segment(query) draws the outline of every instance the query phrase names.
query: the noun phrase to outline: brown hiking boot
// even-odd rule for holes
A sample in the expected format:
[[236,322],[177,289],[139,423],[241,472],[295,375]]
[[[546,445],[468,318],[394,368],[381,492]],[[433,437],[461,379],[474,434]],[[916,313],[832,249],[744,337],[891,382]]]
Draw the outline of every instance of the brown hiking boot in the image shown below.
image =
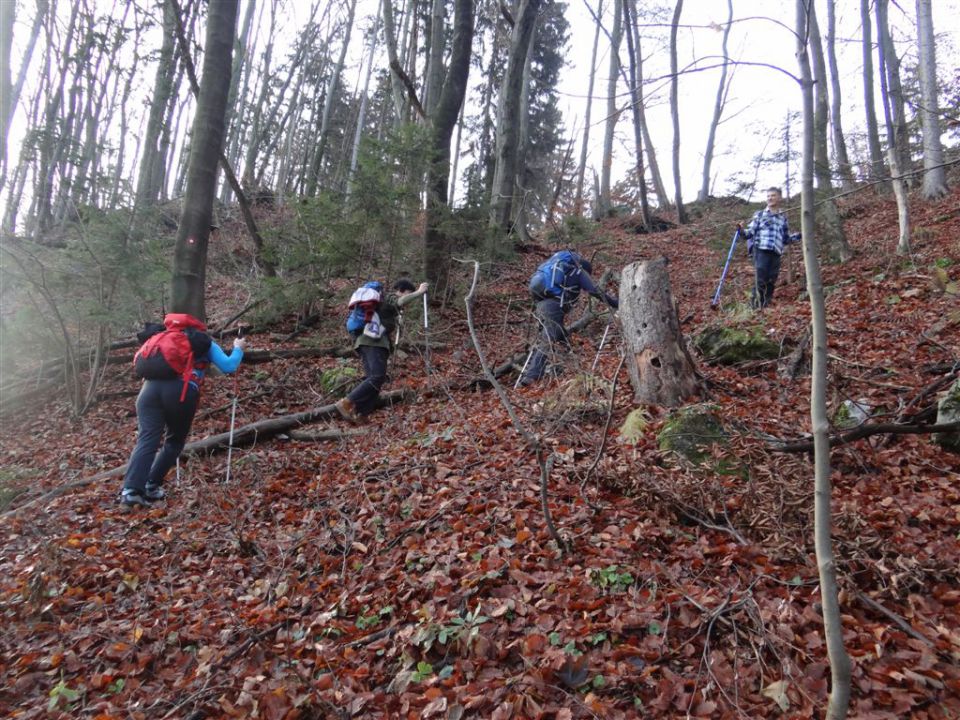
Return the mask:
[[343,398],[335,403],[335,406],[340,415],[346,420],[352,423],[358,423],[360,418],[352,401],[347,398]]

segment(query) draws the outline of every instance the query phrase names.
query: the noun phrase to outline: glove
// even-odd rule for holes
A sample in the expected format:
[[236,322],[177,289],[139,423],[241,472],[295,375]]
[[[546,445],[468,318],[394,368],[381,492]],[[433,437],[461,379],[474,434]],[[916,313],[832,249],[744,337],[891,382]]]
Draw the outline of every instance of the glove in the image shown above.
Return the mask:
[[244,350],[246,346],[246,339],[242,338],[236,338],[233,342],[233,348],[236,349]]
[[742,234],[744,233],[744,229],[741,223],[737,223],[736,228],[737,232],[741,233]]

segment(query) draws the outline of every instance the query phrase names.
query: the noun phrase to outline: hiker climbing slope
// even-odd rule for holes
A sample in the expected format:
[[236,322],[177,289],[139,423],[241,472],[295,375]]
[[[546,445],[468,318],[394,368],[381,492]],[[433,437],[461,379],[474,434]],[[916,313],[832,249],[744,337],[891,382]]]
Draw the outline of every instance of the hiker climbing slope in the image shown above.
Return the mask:
[[540,379],[546,370],[549,353],[559,346],[569,351],[569,338],[564,323],[564,318],[577,302],[581,290],[605,302],[616,311],[618,307],[618,299],[597,289],[590,276],[592,269],[591,263],[572,250],[563,250],[556,253],[538,267],[531,277],[528,290],[536,303],[536,317],[543,330],[543,344],[533,350],[526,363],[519,384],[528,385]]
[[228,356],[207,334],[205,325],[189,314],[171,313],[165,316],[163,326],[152,324],[137,336],[144,343],[134,357],[135,373],[145,380],[137,399],[138,438],[128,464],[119,502],[125,506],[147,506],[166,497],[163,487],[164,478],[183,450],[197,408],[201,387],[207,367],[212,364],[224,373],[232,373],[240,366],[246,341],[240,338],[234,340],[232,352]]
[[745,228],[738,224],[737,228],[747,239],[747,253],[752,256],[755,269],[755,282],[751,297],[751,305],[755,308],[765,308],[772,300],[781,265],[781,257],[785,246],[800,239],[799,234],[790,235],[786,215],[780,211],[783,196],[779,187],[772,187],[767,190],[767,206],[755,213]]
[[337,409],[345,419],[355,422],[373,411],[386,377],[387,362],[393,347],[393,335],[399,321],[400,309],[427,293],[428,284],[424,282],[417,289],[408,279],[399,279],[394,286],[395,294],[383,295],[383,285],[377,281],[369,282],[355,291],[349,304],[350,313],[346,322],[347,330],[354,338],[354,349],[361,359],[365,377],[346,397],[336,403]]

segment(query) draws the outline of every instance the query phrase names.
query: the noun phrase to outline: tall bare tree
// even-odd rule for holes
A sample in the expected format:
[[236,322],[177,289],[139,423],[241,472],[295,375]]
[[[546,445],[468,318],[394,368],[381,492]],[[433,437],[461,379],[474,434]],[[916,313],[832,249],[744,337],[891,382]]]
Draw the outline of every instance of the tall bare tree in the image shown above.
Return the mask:
[[827,57],[830,71],[831,87],[830,91],[831,101],[831,122],[834,151],[836,157],[837,167],[843,189],[848,191],[854,187],[854,179],[847,151],[846,142],[842,127],[841,112],[841,89],[836,50],[836,23],[835,0],[827,0]]
[[716,134],[719,123],[723,112],[725,100],[728,91],[727,84],[728,65],[729,61],[728,40],[733,18],[733,9],[732,0],[727,0],[728,14],[727,22],[724,26],[722,40],[722,50],[723,62],[720,79],[718,83],[713,116],[710,126],[705,151],[701,186],[697,199],[704,202],[709,196],[711,177],[711,165],[713,160]]
[[490,225],[501,238],[509,233],[513,208],[517,174],[519,169],[517,161],[520,147],[520,131],[523,114],[528,112],[528,108],[521,103],[524,74],[541,0],[520,0],[512,35],[506,73],[501,91],[500,113],[497,124],[496,159],[490,214]]
[[826,402],[827,381],[828,342],[824,293],[814,238],[814,191],[813,186],[814,134],[813,82],[808,53],[808,8],[813,6],[806,0],[796,0],[797,57],[800,69],[803,104],[802,204],[801,221],[807,288],[810,301],[813,344],[810,399],[811,423],[814,441],[814,537],[819,576],[822,613],[828,658],[831,670],[831,689],[825,720],[843,720],[847,715],[851,689],[851,663],[843,642],[843,631],[831,534],[832,519],[831,500],[829,425]]
[[629,85],[631,89],[631,101],[636,159],[636,171],[640,204],[641,225],[646,231],[650,229],[651,221],[643,157],[644,148],[643,143],[643,125],[645,121],[642,114],[642,96],[639,91],[639,65],[638,50],[639,40],[636,19],[636,0],[624,0],[624,23],[628,47],[629,77]]
[[902,175],[910,169],[909,135],[906,122],[905,103],[900,71],[901,61],[896,51],[889,23],[889,0],[875,0],[875,12],[878,41],[878,53],[881,58],[880,68],[882,100],[890,115],[894,140],[893,148],[899,169],[896,174]]
[[948,192],[943,164],[943,150],[940,138],[940,129],[937,90],[937,80],[935,46],[931,0],[916,0],[919,70],[922,106],[919,111],[923,132],[923,162],[925,171],[923,178],[923,196],[927,199],[935,199],[945,196]]
[[594,18],[595,22],[594,36],[591,54],[591,62],[589,75],[583,135],[578,169],[577,174],[574,210],[578,215],[582,215],[583,207],[583,188],[591,126],[591,119],[594,87],[596,76],[596,63],[603,8],[603,0],[598,0],[596,13]]
[[677,38],[679,23],[683,6],[683,0],[676,0],[670,31],[670,71],[671,75],[670,94],[670,106],[673,131],[672,158],[673,168],[674,194],[679,225],[687,222],[687,214],[683,205],[681,183],[680,156],[679,90],[679,80]]
[[473,39],[474,0],[456,0],[453,33],[447,70],[437,106],[431,120],[430,160],[427,175],[427,204],[425,246],[424,253],[426,275],[437,297],[444,297],[448,291],[451,251],[449,239],[441,224],[447,211],[447,193],[450,165],[450,141],[466,93]]
[[879,130],[875,105],[874,91],[873,50],[871,10],[871,0],[861,0],[862,57],[865,116],[870,162],[870,179],[878,180],[886,176],[886,171],[879,136]]
[[171,304],[173,311],[189,313],[200,319],[205,319],[205,284],[207,251],[218,168],[223,149],[226,109],[231,77],[231,61],[238,10],[238,0],[219,0],[208,5],[203,67],[193,129],[185,198],[175,246]]
[[823,196],[821,203],[820,237],[822,246],[831,260],[837,262],[846,262],[853,254],[845,235],[842,222],[832,196],[833,187],[828,138],[829,113],[828,80],[818,20],[814,3],[810,3],[808,14],[808,55],[812,60],[815,86],[814,141],[814,173],[818,188]]
[[619,54],[622,37],[622,16],[623,0],[613,0],[614,15],[610,35],[611,46],[610,50],[605,127],[603,153],[601,162],[600,191],[595,211],[596,217],[605,217],[610,213],[612,204],[610,195],[615,127],[619,118],[616,93],[617,79],[620,72]]

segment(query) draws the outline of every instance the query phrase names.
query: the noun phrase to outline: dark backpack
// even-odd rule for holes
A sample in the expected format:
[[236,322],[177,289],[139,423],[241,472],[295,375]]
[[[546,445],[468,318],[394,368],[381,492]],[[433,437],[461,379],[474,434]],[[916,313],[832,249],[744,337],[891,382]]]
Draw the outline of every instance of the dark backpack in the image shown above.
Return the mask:
[[174,314],[166,316],[164,326],[154,323],[148,323],[138,336],[138,340],[146,336],[145,341],[134,357],[134,372],[137,377],[148,380],[170,380],[180,378],[184,384],[181,400],[185,399],[188,383],[194,379],[193,374],[194,369],[202,369],[206,367],[212,341],[209,335],[201,329],[203,325],[189,316]]
[[560,299],[562,305],[572,304],[578,297],[580,290],[580,285],[576,277],[584,271],[584,267],[587,263],[575,252],[568,250],[564,250],[556,253],[538,267],[531,277],[529,285],[530,293],[535,300],[554,298]]

